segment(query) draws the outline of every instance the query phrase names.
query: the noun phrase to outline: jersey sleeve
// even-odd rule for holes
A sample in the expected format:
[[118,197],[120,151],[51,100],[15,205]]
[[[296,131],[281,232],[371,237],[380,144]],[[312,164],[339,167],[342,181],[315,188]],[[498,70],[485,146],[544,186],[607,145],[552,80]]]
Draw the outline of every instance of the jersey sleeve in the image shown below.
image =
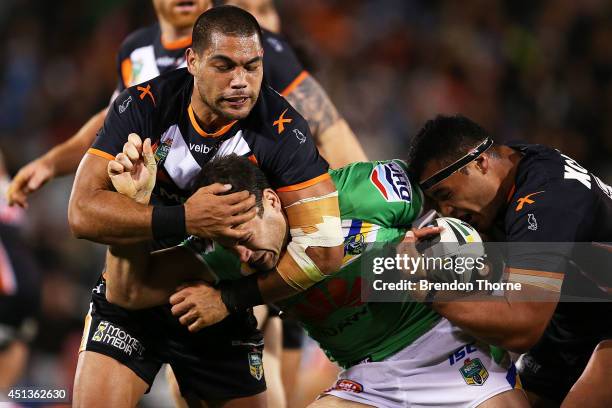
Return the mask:
[[308,76],[302,64],[298,59],[293,50],[283,37],[268,32],[264,32],[263,40],[264,54],[264,70],[266,79],[272,88],[284,96],[288,95],[300,82]]
[[149,116],[142,107],[142,102],[132,88],[128,88],[117,96],[110,106],[104,123],[88,153],[96,155],[112,160],[116,154],[120,153],[123,149],[123,145],[127,141],[129,133],[136,133],[144,139],[149,134],[152,127],[149,120],[147,120]]
[[343,218],[358,219],[386,227],[407,227],[421,214],[423,201],[421,193],[417,185],[413,184],[408,177],[406,163],[401,160],[390,160],[355,163],[330,172],[339,193],[340,210]]
[[583,241],[585,228],[593,211],[593,198],[590,190],[574,180],[559,179],[533,187],[522,188],[514,194],[506,214],[506,236],[509,243],[507,265],[512,268],[559,273],[565,273],[574,248],[573,243]]
[[273,150],[262,152],[265,156],[262,161],[261,168],[268,177],[271,186],[280,192],[285,192],[303,189],[329,178],[328,169],[328,164],[320,155],[310,132],[307,122],[294,110],[288,106],[276,121],[277,125],[270,130],[277,139]]

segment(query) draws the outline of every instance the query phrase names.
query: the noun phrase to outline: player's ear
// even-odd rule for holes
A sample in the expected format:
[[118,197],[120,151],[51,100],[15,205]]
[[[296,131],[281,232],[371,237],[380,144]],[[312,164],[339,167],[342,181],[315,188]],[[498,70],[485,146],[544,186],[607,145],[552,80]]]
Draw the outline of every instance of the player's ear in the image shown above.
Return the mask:
[[270,206],[272,208],[278,211],[282,211],[282,205],[280,199],[276,193],[271,188],[267,188],[263,190],[263,200],[265,200]]
[[488,155],[482,154],[480,156],[476,158],[474,162],[474,166],[476,170],[483,174],[486,174],[489,170],[490,162],[490,158]]
[[185,59],[187,63],[187,67],[190,74],[195,75],[197,74],[197,62],[198,58],[197,53],[192,49],[194,48],[189,47],[185,52]]

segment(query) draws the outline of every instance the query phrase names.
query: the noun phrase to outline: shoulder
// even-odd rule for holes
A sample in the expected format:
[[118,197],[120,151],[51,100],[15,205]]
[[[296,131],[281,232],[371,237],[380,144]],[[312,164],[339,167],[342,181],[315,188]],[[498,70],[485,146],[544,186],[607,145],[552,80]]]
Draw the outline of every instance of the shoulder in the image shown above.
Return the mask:
[[262,30],[262,40],[264,49],[266,53],[269,52],[273,53],[275,55],[281,55],[285,53],[289,53],[293,54],[293,50],[287,41],[283,36],[271,32],[266,30]]
[[296,137],[310,137],[307,122],[291,105],[285,98],[269,86],[263,83],[258,100],[252,111],[245,122],[247,126],[258,133],[272,138],[277,139],[289,132],[296,133]]
[[120,45],[119,52],[120,57],[125,58],[133,51],[139,48],[152,45],[156,37],[159,33],[159,27],[157,23],[149,26],[138,29],[129,34]]

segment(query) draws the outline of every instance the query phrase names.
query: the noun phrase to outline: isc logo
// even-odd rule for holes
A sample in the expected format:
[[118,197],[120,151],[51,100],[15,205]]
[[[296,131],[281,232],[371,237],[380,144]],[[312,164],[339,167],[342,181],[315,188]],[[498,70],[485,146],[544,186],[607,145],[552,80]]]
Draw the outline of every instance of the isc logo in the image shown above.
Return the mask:
[[474,343],[472,343],[464,346],[460,348],[453,353],[448,355],[449,362],[451,366],[465,358],[468,355],[477,351],[477,348],[474,347]]
[[403,201],[410,202],[412,190],[410,182],[406,173],[400,165],[394,162],[388,162],[377,165],[372,171],[370,178],[371,181],[379,191],[386,201],[391,202]]

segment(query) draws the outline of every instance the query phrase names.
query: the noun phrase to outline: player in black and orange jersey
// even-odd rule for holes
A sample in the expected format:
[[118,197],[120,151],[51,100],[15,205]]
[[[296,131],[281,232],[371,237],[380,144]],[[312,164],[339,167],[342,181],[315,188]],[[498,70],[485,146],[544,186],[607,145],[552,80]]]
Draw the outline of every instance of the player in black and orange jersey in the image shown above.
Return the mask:
[[10,181],[6,172],[1,153],[0,155],[0,368],[0,391],[5,392],[19,380],[26,366],[29,352],[28,344],[36,332],[40,293],[40,285],[38,273],[21,235],[21,228],[24,221],[24,214],[22,209],[8,206],[4,196]]
[[[268,83],[286,98],[307,120],[318,147],[333,168],[340,167],[354,161],[365,161],[366,157],[355,136],[317,81],[303,67],[289,45],[281,35],[263,30],[264,62]],[[191,34],[193,23],[200,14],[211,6],[211,0],[152,0],[159,23],[137,30],[128,36],[120,47],[117,60],[118,84],[112,99],[125,88],[151,79],[156,76],[185,65],[185,51],[191,44]],[[81,159],[95,138],[96,134],[103,124],[107,111],[107,106],[88,121],[75,135],[25,166],[17,173],[10,187],[8,196],[10,205],[18,204],[23,207],[27,205],[27,196],[36,191],[48,181],[56,177],[74,173]],[[262,21],[270,21],[268,8],[255,7],[254,10],[260,12]],[[246,6],[249,2],[242,1],[239,5]],[[279,28],[272,23],[270,29]]]
[[[248,157],[266,172],[285,206],[292,208],[289,224],[292,238],[286,253],[268,254],[279,260],[278,273],[263,282],[248,279],[224,292],[231,310],[241,311],[261,302],[260,285],[272,287],[278,293],[288,296],[305,289],[339,268],[343,253],[337,194],[327,172],[328,165],[319,155],[306,122],[284,99],[264,82],[262,65],[263,49],[258,25],[251,15],[238,8],[226,6],[208,10],[196,22],[193,33],[193,47],[187,51],[187,69],[179,69],[124,91],[115,100],[97,140],[80,165],[70,202],[69,221],[77,236],[108,244],[148,245],[145,240],[182,239],[187,233],[216,239],[223,242],[249,239],[247,231],[231,228],[255,216],[254,200],[241,192],[219,197],[228,188],[218,185],[200,189],[192,194],[193,184],[203,164],[214,157],[234,153]],[[251,312],[238,312],[201,334],[191,334],[172,317],[168,306],[139,313],[131,312],[107,302],[106,283],[101,279],[92,296],[92,306],[83,341],[75,383],[75,405],[112,404],[120,400],[133,406],[150,385],[161,363],[168,362],[172,365],[184,397],[210,401],[231,400],[232,406],[260,406],[264,405],[260,335],[254,328]],[[130,168],[129,158],[140,153],[122,149],[130,133],[145,135],[153,141],[158,169],[152,207],[140,204],[110,190],[106,160],[115,157]],[[107,379],[96,375],[101,371],[112,373]],[[129,339],[129,345],[116,339]]]
[[424,192],[434,200],[444,215],[460,218],[492,236],[499,234],[502,241],[508,242],[506,263],[509,282],[519,282],[526,288],[519,293],[507,293],[507,302],[433,302],[433,308],[471,333],[511,351],[526,352],[517,364],[524,387],[535,406],[594,407],[608,406],[612,396],[612,275],[608,272],[612,261],[612,188],[569,157],[548,146],[520,144],[499,145],[477,124],[462,116],[440,116],[427,122],[414,140],[409,161],[413,176],[420,180]]

